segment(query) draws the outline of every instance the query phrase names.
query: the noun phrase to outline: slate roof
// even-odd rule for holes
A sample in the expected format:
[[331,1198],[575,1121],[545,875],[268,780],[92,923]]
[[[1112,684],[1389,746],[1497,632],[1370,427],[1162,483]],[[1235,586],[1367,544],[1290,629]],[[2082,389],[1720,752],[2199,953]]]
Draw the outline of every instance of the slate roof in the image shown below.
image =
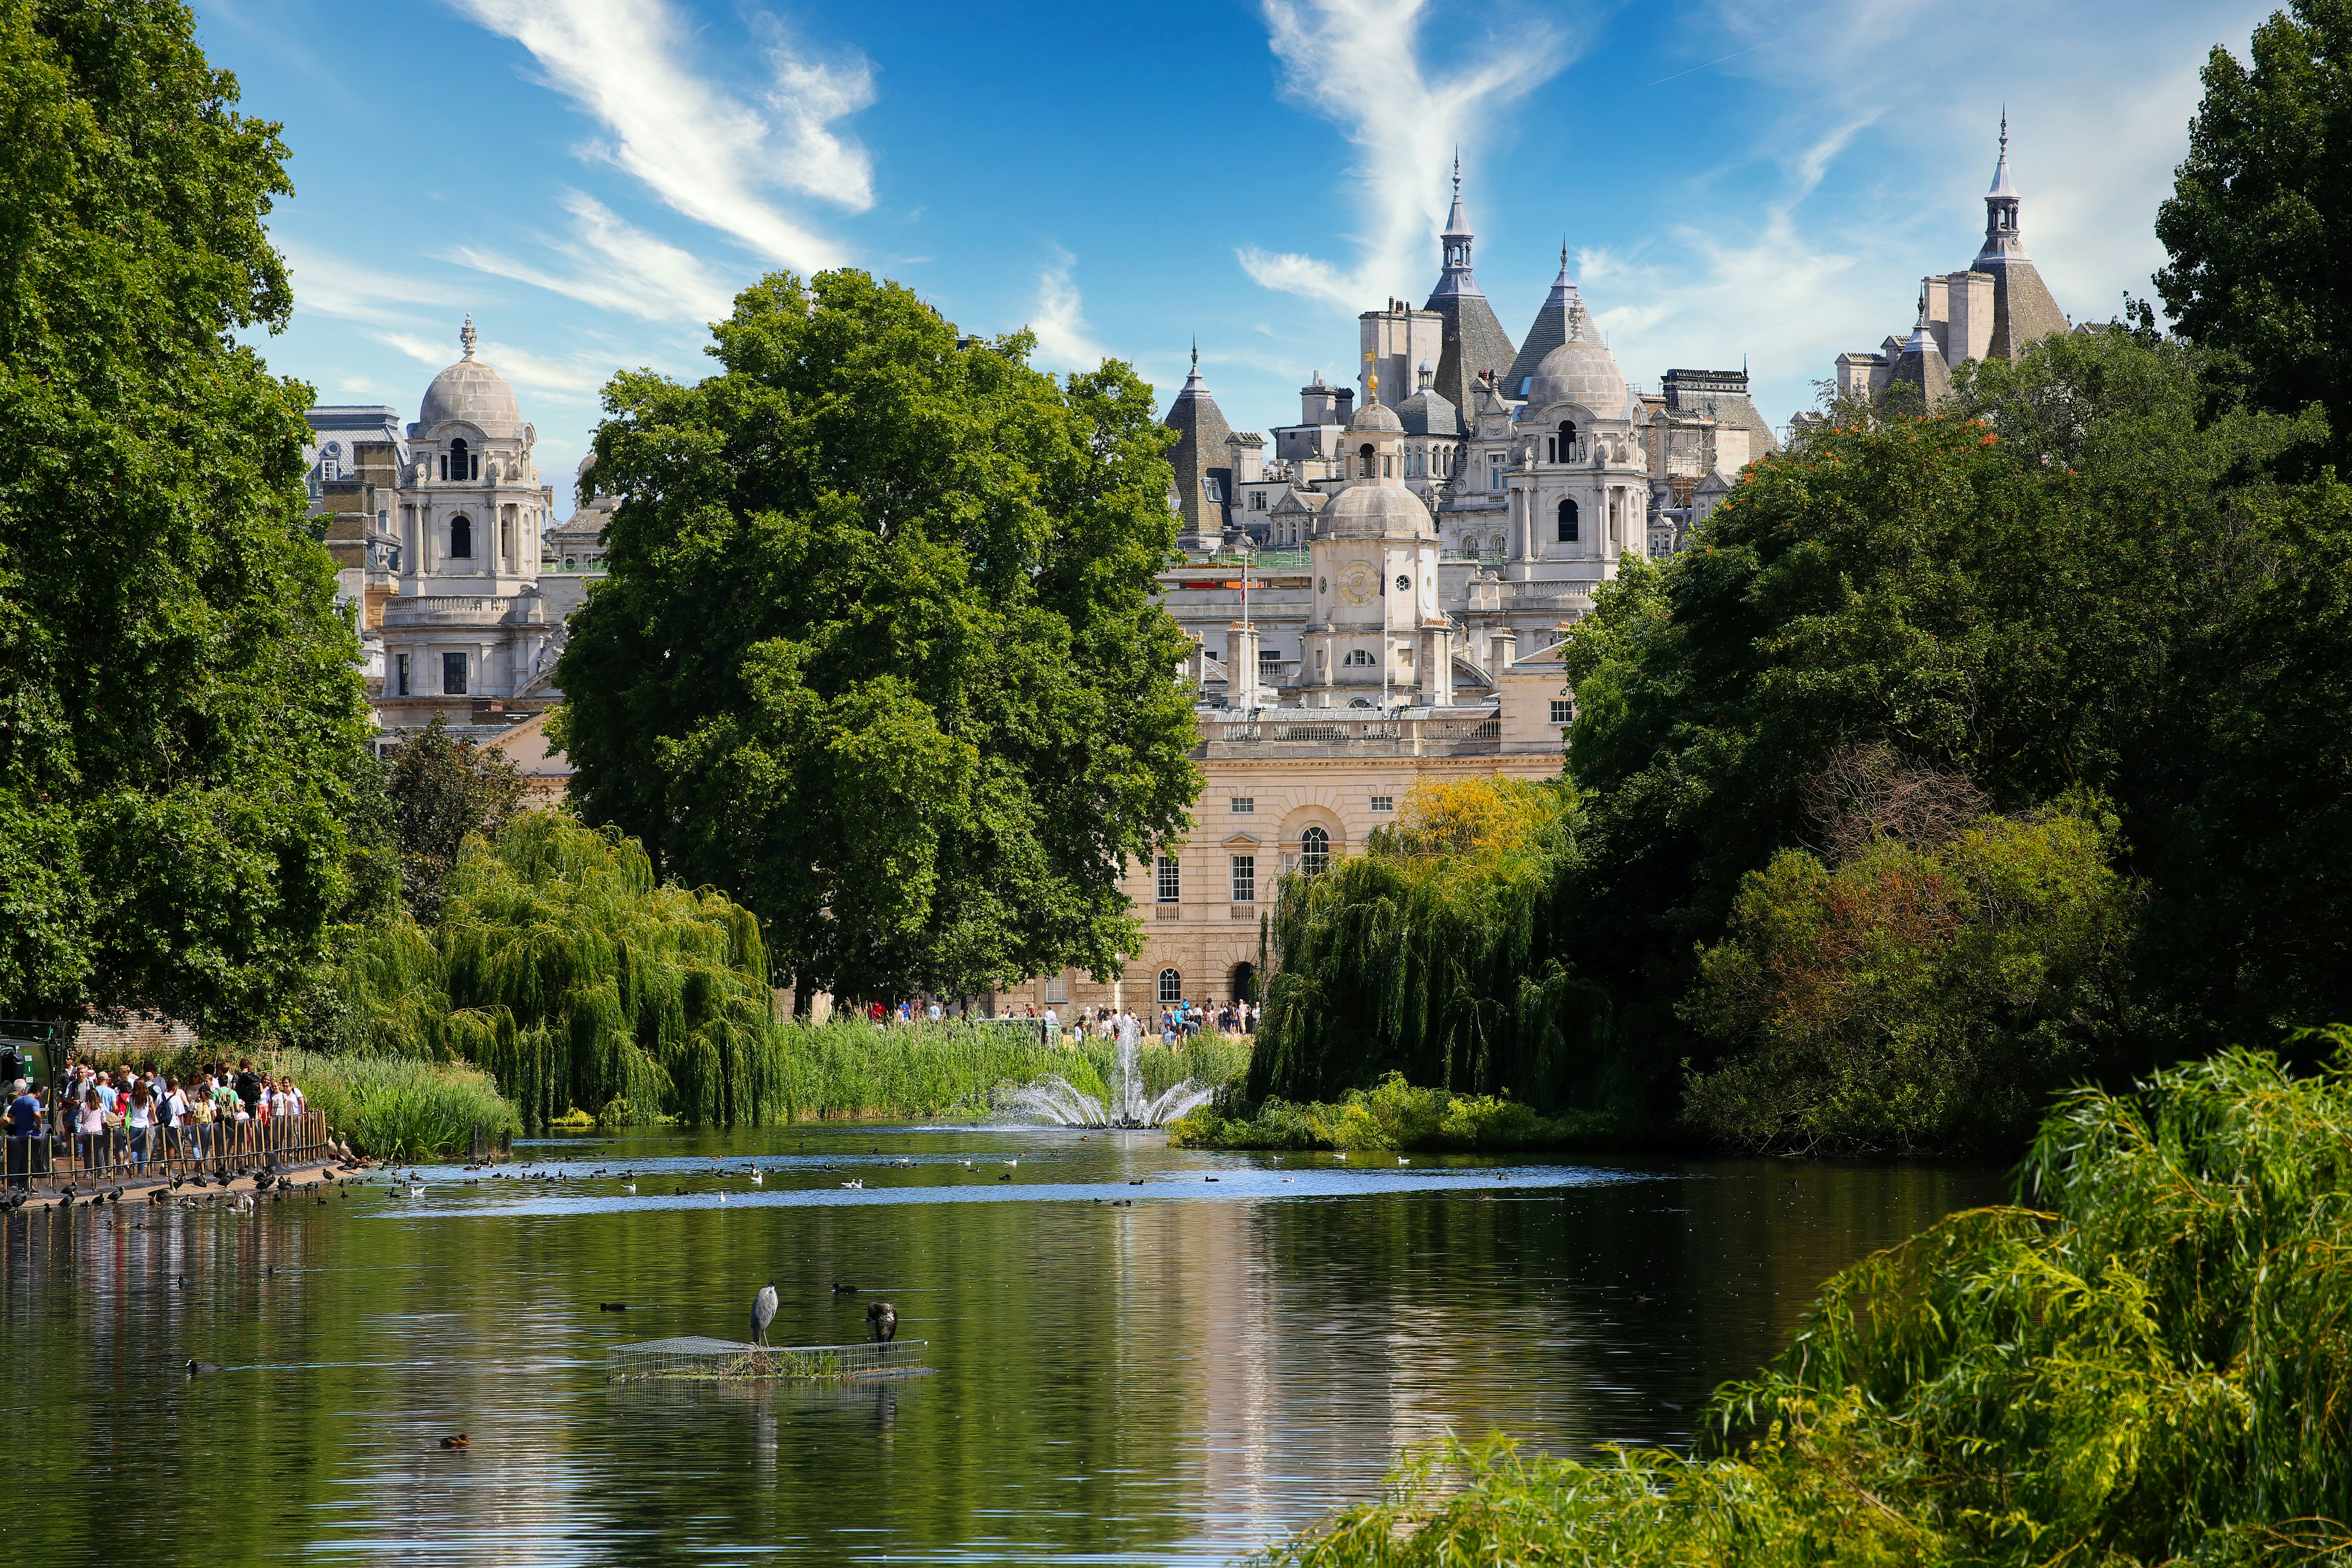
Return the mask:
[[1582,308],[1577,287],[1568,273],[1565,247],[1563,244],[1560,270],[1519,348],[1498,384],[1499,395],[1513,401],[1522,396],[1524,382],[1536,374],[1546,355],[1569,341],[1570,316]]
[[[1162,423],[1181,437],[1167,457],[1175,472],[1174,489],[1186,534],[1221,533],[1228,521],[1227,510],[1232,494],[1231,471],[1223,460],[1232,431],[1200,374],[1195,347],[1191,373]],[[1203,481],[1213,475],[1219,477],[1226,502],[1220,504],[1207,501]]]

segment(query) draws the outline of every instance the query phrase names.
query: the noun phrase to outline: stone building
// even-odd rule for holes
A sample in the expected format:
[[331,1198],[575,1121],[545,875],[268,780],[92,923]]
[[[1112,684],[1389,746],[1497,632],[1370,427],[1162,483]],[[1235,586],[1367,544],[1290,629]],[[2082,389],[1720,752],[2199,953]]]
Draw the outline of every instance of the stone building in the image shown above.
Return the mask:
[[1841,395],[1876,398],[1896,384],[1907,386],[1930,407],[1950,393],[1951,372],[1970,360],[2020,360],[2032,343],[2071,329],[2022,243],[2020,197],[2010,170],[2004,115],[1996,169],[1986,198],[1986,229],[1979,253],[1965,270],[1922,279],[1914,326],[1906,335],[1885,337],[1877,351],[1852,351],[1836,357],[1833,381]]
[[554,519],[555,489],[542,482],[532,458],[535,437],[505,378],[475,355],[476,334],[469,316],[459,334],[462,356],[435,377],[421,399],[418,418],[403,430],[392,407],[313,408],[310,488],[349,600],[357,604],[367,653],[370,697],[383,731],[421,728],[437,714],[453,726],[492,735],[560,699],[549,680],[566,618],[601,572],[603,510],[584,506],[562,526]]

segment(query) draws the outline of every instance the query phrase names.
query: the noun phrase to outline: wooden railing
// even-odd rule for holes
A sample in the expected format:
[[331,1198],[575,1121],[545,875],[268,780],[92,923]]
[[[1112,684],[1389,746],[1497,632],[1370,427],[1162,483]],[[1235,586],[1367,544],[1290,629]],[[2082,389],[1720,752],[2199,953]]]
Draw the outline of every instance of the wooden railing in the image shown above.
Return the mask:
[[94,1133],[50,1131],[7,1139],[6,1174],[12,1183],[25,1177],[126,1180],[165,1180],[205,1170],[299,1165],[326,1160],[334,1154],[324,1113],[313,1110],[258,1120],[147,1128],[140,1135],[122,1126]]

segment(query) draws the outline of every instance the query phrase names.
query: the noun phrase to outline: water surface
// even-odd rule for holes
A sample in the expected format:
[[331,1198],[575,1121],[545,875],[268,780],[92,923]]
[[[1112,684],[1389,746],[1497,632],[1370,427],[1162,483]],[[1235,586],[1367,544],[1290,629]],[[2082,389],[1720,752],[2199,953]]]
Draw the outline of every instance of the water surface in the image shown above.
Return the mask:
[[[16,1527],[37,1527],[47,1560],[571,1563],[1222,1562],[1378,1488],[1401,1445],[1499,1428],[1559,1453],[1609,1441],[1685,1446],[1708,1389],[1775,1354],[1827,1274],[1954,1209],[2002,1198],[1995,1171],[1616,1160],[1592,1163],[1213,1154],[1166,1149],[1160,1132],[839,1127],[569,1140],[520,1147],[534,1180],[426,1169],[422,1195],[373,1183],[236,1215],[221,1209],[16,1214],[0,1236],[0,1301]],[[837,1343],[863,1338],[865,1304],[887,1298],[936,1373],[873,1386],[683,1391],[605,1383],[607,1345],[684,1333],[743,1338],[751,1295],[772,1278],[782,1297],[774,1342]],[[177,1369],[192,1357],[229,1369],[191,1379]]]

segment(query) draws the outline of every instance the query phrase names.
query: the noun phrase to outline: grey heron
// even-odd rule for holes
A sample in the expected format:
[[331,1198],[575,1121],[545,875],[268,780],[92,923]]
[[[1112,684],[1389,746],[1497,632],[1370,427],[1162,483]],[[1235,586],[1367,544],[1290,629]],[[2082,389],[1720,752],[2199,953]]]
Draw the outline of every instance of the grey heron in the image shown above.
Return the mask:
[[777,1291],[772,1279],[755,1295],[751,1311],[752,1339],[755,1343],[765,1345],[766,1332],[776,1314],[778,1304]]

